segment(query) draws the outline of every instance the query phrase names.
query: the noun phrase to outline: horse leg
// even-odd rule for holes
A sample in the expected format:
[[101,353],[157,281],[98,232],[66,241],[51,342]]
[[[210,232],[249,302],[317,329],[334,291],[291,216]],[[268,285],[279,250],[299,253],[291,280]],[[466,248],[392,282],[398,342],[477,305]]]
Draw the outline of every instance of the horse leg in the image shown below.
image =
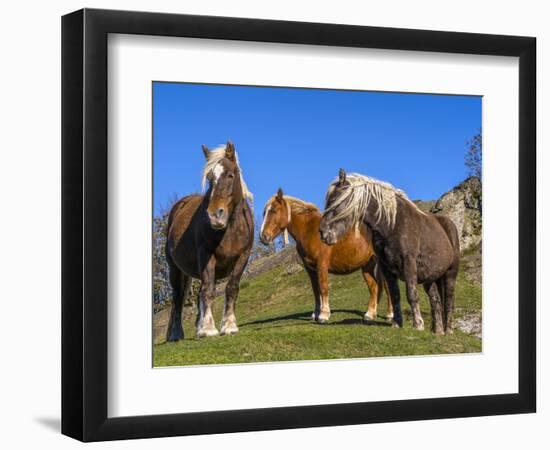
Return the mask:
[[377,302],[379,305],[381,300],[383,291],[387,292],[386,293],[387,299],[387,308],[385,318],[389,321],[394,318],[393,307],[389,287],[379,263],[376,262],[374,272],[377,283],[378,289],[378,295]]
[[220,331],[221,335],[229,335],[238,333],[239,331],[235,314],[235,305],[240,289],[240,281],[249,258],[249,252],[244,252],[239,256],[227,283],[225,291],[225,300],[223,317],[220,327]]
[[170,342],[174,342],[184,338],[184,333],[182,325],[182,308],[187,284],[190,283],[190,278],[185,275],[169,260],[169,279],[173,294],[173,299],[171,308],[170,317],[167,329],[166,341]]
[[311,316],[312,320],[317,320],[319,316],[320,312],[320,293],[318,277],[317,272],[305,266],[307,272],[310,279],[312,289],[314,296],[314,300],[315,304],[314,311]]
[[454,301],[454,294],[456,281],[457,271],[458,269],[453,268],[444,275],[444,291],[445,296],[444,300],[445,328],[445,334],[453,334],[453,323]]
[[215,271],[216,259],[212,254],[209,258],[201,274],[201,287],[198,304],[199,302],[198,314],[196,324],[196,336],[199,338],[217,336],[219,333],[215,326],[211,308],[215,295]]
[[413,318],[413,328],[419,330],[424,330],[424,322],[421,315],[418,301],[417,282],[417,273],[416,262],[414,258],[409,257],[405,260],[404,271],[406,285],[407,299],[411,307]]
[[393,327],[397,327],[401,328],[403,325],[403,320],[401,312],[400,299],[400,292],[397,277],[392,273],[387,270],[382,269],[383,274],[389,291],[389,295],[388,296],[392,304],[393,319],[392,320]]
[[444,334],[443,326],[442,313],[442,306],[441,299],[438,292],[437,283],[435,282],[428,282],[423,285],[426,293],[429,298],[431,306],[432,328],[432,332],[438,335]]
[[[393,319],[394,316],[392,300],[391,301],[390,290],[388,284],[383,275],[377,264],[377,278],[380,284],[382,284],[387,297],[387,304],[386,319],[389,320]],[[379,285],[379,296],[378,301],[380,302],[382,291],[381,287]]]
[[375,265],[374,258],[371,258],[367,264],[362,268],[362,273],[363,277],[367,284],[370,294],[370,299],[368,305],[367,311],[364,315],[364,321],[375,320],[377,317],[377,311],[378,301],[381,294],[381,290],[375,277]]
[[317,268],[318,281],[320,294],[320,310],[319,314],[317,318],[317,322],[322,324],[328,322],[330,317],[329,294],[328,267],[322,265]]

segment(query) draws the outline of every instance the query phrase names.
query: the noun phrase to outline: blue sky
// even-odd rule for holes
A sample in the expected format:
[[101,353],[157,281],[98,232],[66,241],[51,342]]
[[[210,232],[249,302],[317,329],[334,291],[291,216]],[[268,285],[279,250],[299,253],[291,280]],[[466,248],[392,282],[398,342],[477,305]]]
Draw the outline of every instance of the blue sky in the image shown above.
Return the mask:
[[402,189],[413,199],[435,199],[464,179],[467,173],[464,163],[465,143],[481,129],[481,97],[256,87],[204,85],[154,82],[153,91],[154,214],[176,193],[181,196],[200,191],[201,172],[204,162],[201,143],[211,148],[232,139],[238,153],[246,182],[253,193],[256,216],[260,214],[267,199],[281,186],[286,193],[322,206],[326,188],[341,167],[350,172],[358,172],[387,181]]

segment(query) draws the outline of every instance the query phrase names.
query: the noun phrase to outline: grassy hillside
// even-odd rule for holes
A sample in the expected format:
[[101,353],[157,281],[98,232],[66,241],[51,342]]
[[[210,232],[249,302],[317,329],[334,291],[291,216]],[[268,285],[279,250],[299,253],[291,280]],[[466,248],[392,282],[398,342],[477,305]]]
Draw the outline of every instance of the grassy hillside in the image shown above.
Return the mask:
[[[421,288],[421,308],[427,330],[420,332],[412,329],[409,314],[410,310],[402,289],[402,307],[405,319],[404,329],[393,329],[382,318],[368,326],[362,322],[368,298],[368,290],[359,272],[348,276],[331,276],[330,302],[332,311],[330,322],[324,325],[313,323],[310,318],[313,307],[312,293],[306,273],[302,270],[289,275],[284,267],[276,267],[268,271],[243,281],[237,305],[237,316],[240,334],[204,339],[195,339],[194,316],[188,315],[184,321],[185,339],[176,343],[163,343],[169,312],[168,308],[156,314],[154,318],[155,335],[154,366],[238,363],[270,361],[310,360],[387,356],[481,352],[481,339],[458,330],[452,336],[435,336],[429,332],[431,320],[429,302]],[[479,315],[481,311],[481,287],[460,273],[457,285],[456,300],[456,317],[460,319]],[[214,316],[218,327],[221,320],[224,298],[220,296],[215,301]],[[387,302],[384,296],[379,309],[379,316],[384,317]]]

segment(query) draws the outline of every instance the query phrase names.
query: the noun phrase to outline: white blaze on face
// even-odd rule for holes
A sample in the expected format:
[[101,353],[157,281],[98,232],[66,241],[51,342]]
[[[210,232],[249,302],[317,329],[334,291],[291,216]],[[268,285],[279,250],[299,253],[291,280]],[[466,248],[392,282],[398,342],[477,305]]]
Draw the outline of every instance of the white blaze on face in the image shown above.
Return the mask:
[[224,171],[224,168],[221,164],[217,164],[212,170],[212,177],[211,181],[212,187],[212,193],[214,193],[215,188],[218,181]]
[[269,206],[266,210],[264,218],[262,224],[260,232],[260,235],[264,234],[263,233],[266,221],[271,209],[271,206]]
[[214,182],[217,182],[224,171],[224,167],[220,164],[217,164],[212,171]]

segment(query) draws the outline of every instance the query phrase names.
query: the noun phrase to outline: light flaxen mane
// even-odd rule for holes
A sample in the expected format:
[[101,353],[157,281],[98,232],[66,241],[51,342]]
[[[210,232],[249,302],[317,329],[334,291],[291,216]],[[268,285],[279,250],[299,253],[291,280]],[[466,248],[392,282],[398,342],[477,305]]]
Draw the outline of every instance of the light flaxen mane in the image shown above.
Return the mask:
[[[283,198],[287,204],[288,218],[289,222],[292,214],[300,214],[306,212],[310,212],[315,211],[319,212],[319,208],[315,205],[311,203],[305,201],[288,195],[284,195]],[[264,214],[271,205],[275,200],[277,196],[273,195],[268,201],[264,209]]]
[[[394,227],[397,211],[397,196],[408,202],[411,205],[420,213],[425,215],[408,197],[403,191],[386,182],[381,181],[367,176],[355,173],[351,173],[346,175],[347,185],[342,186],[342,193],[330,207],[326,208],[325,212],[336,209],[339,205],[343,205],[343,209],[332,217],[330,221],[335,221],[351,215],[354,224],[361,222],[367,211],[369,205],[373,200],[376,205],[376,224],[384,219],[390,228]],[[326,197],[326,204],[330,195],[339,182],[339,178],[336,178],[329,187]]]
[[[202,176],[202,180],[201,182],[203,191],[205,190],[207,181],[212,179],[216,167],[226,156],[226,145],[221,145],[210,151],[208,158],[204,166]],[[251,203],[253,200],[253,194],[248,189],[243,177],[243,173],[239,163],[237,152],[235,150],[235,162],[239,170],[241,187],[243,194],[243,199],[248,199]]]

